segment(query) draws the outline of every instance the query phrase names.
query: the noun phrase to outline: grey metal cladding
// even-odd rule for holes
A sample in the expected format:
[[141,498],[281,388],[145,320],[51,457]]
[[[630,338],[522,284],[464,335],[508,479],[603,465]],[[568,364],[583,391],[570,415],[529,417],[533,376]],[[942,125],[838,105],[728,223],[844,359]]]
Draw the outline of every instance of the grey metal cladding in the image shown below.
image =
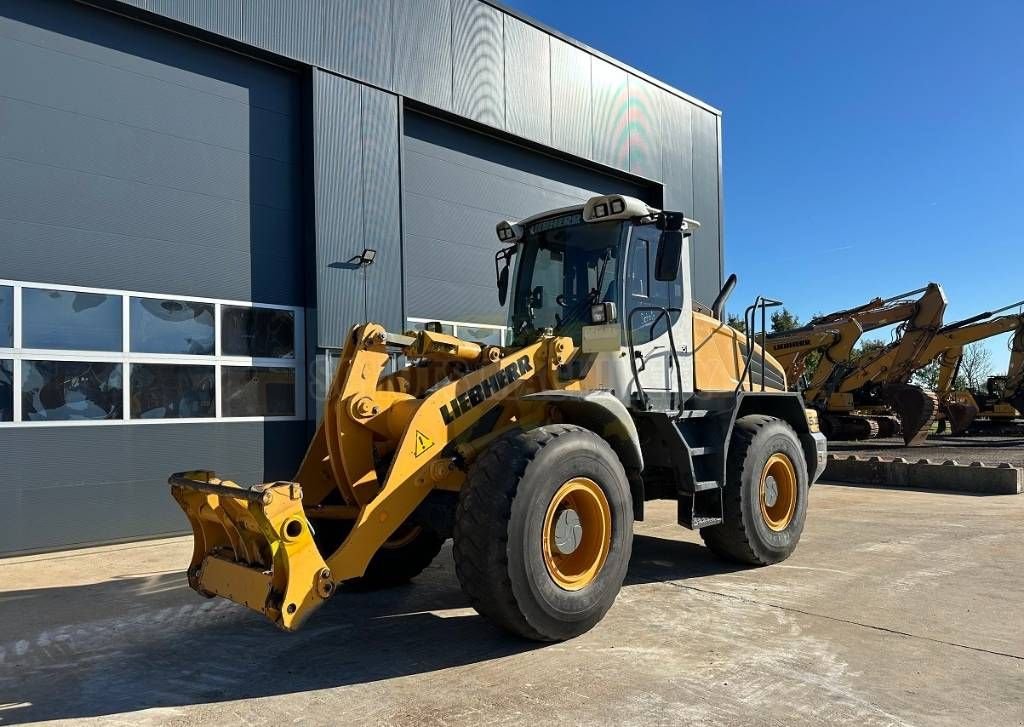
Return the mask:
[[4,248],[3,275],[16,279],[293,304],[304,303],[300,256],[296,245],[301,225],[296,199],[299,175],[296,75],[82,5],[42,0],[31,4],[5,3],[0,21],[0,67],[20,69],[18,73],[0,73],[0,112],[5,122],[0,141],[0,235]]
[[505,30],[506,118],[506,127],[508,131],[524,138],[550,146],[552,137],[551,130],[551,76],[549,35],[510,16],[505,14],[504,23]]
[[352,258],[363,250],[363,208],[361,171],[362,163],[360,106],[360,85],[329,73],[314,70],[313,112],[314,116],[314,174],[318,341],[323,347],[342,346],[349,321],[350,310],[362,297],[361,271],[347,266]]
[[694,279],[695,295],[702,302],[709,305],[717,295],[722,280],[719,206],[718,117],[702,109],[692,108],[693,153],[693,217],[701,222],[701,227],[694,236],[692,244],[695,273]]
[[312,63],[319,62],[322,54],[320,44],[321,39],[322,11],[323,0],[243,0],[242,15],[242,39],[246,42],[284,56]]
[[596,57],[591,57],[593,113],[592,120],[594,146],[593,159],[610,167],[627,170],[629,166],[628,91],[627,73],[619,68]]
[[543,210],[576,204],[598,193],[621,192],[650,199],[649,191],[623,180],[418,114],[406,114],[403,180],[405,217],[404,227],[407,280],[406,311],[409,316],[479,323],[503,324],[505,311],[498,307],[493,280],[493,260],[497,247],[494,226],[502,218],[519,219]]
[[452,64],[452,27],[451,8],[449,0],[392,0],[394,76],[395,89],[398,93],[445,110],[450,110],[452,106],[453,69]]
[[692,216],[693,206],[693,143],[691,123],[691,112],[693,105],[684,99],[662,91],[663,129],[661,141],[663,161],[664,203],[665,207]]
[[550,41],[551,69],[552,146],[583,158],[592,158],[593,148],[591,67],[590,54],[559,39],[552,37]]
[[505,100],[505,67],[502,52],[504,45],[503,13],[477,0],[452,0],[452,15],[453,111],[462,116],[496,128],[505,128],[506,113]]
[[385,88],[392,88],[392,15],[391,0],[324,0],[321,37],[322,65],[328,69]]
[[152,11],[174,19],[227,37],[238,38],[242,36],[242,0],[147,0],[148,5],[140,5]]
[[[318,344],[323,347],[342,347],[348,329],[370,314],[392,328],[402,327],[402,271],[400,217],[398,98],[323,71],[314,72],[314,108],[316,263],[318,302]],[[364,271],[351,262],[366,248],[378,250],[375,263]],[[364,277],[369,300],[364,310]]]
[[[363,186],[364,224],[363,239],[364,247],[375,249],[377,253],[374,263],[366,270],[368,286],[368,308],[374,319],[391,330],[404,330],[402,271],[399,111],[399,102],[396,96],[364,86],[361,90],[362,101],[361,114],[362,180]],[[356,305],[351,313],[358,319],[363,315]]]
[[306,422],[224,422],[76,427],[17,428],[5,430],[0,440],[0,498],[5,504],[0,539],[0,554],[186,531],[188,524],[169,492],[166,479],[172,472],[204,467],[246,484],[293,477],[307,442]]
[[661,180],[663,173],[663,148],[664,144],[663,125],[663,92],[655,86],[633,75],[628,75],[628,128],[629,172],[650,179]]

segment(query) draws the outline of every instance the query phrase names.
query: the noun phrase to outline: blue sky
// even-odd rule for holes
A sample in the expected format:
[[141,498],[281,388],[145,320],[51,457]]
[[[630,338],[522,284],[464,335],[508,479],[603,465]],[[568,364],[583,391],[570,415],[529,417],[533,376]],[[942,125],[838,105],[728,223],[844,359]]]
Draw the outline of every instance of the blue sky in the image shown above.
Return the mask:
[[[732,308],[740,309],[758,293],[781,298],[805,321],[811,314],[852,306],[877,295],[888,297],[936,281],[943,284],[950,301],[946,319],[952,321],[1024,298],[1024,3],[1014,0],[949,1],[811,0],[650,0],[625,4],[592,0],[508,0],[511,6],[723,110],[726,266],[741,277]],[[1006,340],[990,342],[998,369],[1007,366]]]

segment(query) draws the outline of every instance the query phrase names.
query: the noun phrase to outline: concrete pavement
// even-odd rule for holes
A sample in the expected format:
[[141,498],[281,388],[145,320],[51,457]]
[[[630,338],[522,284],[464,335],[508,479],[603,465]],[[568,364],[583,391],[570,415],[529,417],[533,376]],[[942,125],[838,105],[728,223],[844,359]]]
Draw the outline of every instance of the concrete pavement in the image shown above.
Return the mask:
[[675,526],[673,505],[657,502],[637,531],[629,578],[614,609],[594,631],[569,643],[541,646],[507,637],[475,614],[459,591],[448,547],[414,585],[372,594],[339,594],[297,634],[286,634],[241,608],[222,600],[204,600],[183,585],[190,541],[178,539],[0,560],[0,724],[45,720],[109,724],[382,724],[393,725],[560,724],[953,724],[1024,725],[1024,497],[959,495],[819,485],[814,488],[804,540],[790,561],[766,569],[739,569],[712,558],[693,533]]

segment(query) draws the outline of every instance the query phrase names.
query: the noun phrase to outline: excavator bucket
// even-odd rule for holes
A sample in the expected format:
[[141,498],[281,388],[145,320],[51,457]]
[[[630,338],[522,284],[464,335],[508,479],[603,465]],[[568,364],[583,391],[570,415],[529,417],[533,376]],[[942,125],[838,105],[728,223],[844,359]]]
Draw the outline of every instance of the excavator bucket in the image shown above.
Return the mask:
[[900,419],[904,441],[907,446],[917,446],[923,443],[929,434],[931,425],[935,420],[939,411],[938,400],[934,393],[913,385],[904,384],[886,386],[881,395],[884,400]]
[[964,434],[976,418],[980,411],[979,407],[972,397],[954,397],[943,405],[944,412],[950,426],[951,434],[957,436]]
[[245,488],[233,482],[219,479],[210,471],[193,471],[173,474],[168,480],[174,497],[188,517],[194,533],[194,550],[188,573],[189,586],[204,596],[222,596],[263,614],[285,630],[293,630],[334,591],[330,573],[314,542],[302,505],[302,488],[295,482],[276,482]]
[[1022,389],[1017,391],[1015,394],[1007,398],[1007,402],[1022,415],[1024,415],[1024,386]]

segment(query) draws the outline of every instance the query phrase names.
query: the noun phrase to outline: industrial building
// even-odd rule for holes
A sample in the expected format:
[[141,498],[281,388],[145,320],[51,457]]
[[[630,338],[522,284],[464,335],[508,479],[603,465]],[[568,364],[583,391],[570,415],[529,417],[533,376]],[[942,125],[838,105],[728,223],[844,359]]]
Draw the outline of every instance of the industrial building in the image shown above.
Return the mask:
[[497,343],[506,335],[494,285],[495,223],[579,202],[597,193],[625,192],[658,207],[683,211],[703,224],[694,239],[694,297],[710,304],[722,280],[720,113],[699,101],[495,2],[476,0],[0,0],[0,472],[0,555],[181,532],[186,523],[167,491],[166,478],[173,471],[202,465],[245,483],[291,477],[310,437],[336,352],[352,324],[367,317],[400,331],[436,320],[460,336]]

